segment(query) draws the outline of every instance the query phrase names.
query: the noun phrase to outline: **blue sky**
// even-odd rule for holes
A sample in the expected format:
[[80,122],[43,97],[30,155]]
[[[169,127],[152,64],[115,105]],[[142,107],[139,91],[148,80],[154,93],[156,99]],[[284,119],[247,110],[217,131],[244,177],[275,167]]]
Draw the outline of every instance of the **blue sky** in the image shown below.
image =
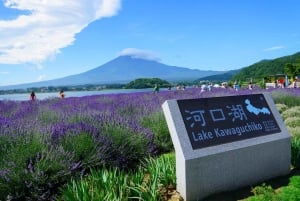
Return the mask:
[[242,68],[264,59],[271,59],[296,53],[300,51],[300,28],[299,24],[300,14],[300,0],[152,0],[88,0],[63,0],[0,0],[0,86],[49,80],[75,74],[81,73],[99,66],[121,55],[132,55],[151,60],[155,60],[165,64],[203,70],[230,70]]

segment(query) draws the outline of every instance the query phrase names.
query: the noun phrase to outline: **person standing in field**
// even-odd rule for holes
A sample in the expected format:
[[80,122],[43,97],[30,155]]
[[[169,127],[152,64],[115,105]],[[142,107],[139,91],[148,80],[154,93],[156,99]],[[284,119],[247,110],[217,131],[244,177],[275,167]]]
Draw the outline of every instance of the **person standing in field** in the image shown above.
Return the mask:
[[154,91],[156,93],[160,92],[159,91],[159,88],[157,84],[155,84]]
[[30,100],[34,101],[36,98],[35,92],[33,90],[30,95]]
[[64,91],[62,89],[60,92],[60,98],[62,98],[62,100],[65,96]]
[[236,91],[240,90],[239,89],[239,85],[237,81],[236,79],[233,86]]
[[297,82],[298,78],[297,75],[294,79],[293,84],[293,88],[297,88]]

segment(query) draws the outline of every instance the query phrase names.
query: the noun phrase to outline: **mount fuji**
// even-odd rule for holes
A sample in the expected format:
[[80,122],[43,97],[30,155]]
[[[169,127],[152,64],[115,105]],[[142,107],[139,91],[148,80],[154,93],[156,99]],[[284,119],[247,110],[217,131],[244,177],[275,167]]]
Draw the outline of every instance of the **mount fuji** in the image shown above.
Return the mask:
[[8,86],[4,86],[0,87],[0,89],[7,89],[26,88],[37,87],[60,86],[72,86],[90,84],[120,84],[127,83],[135,79],[142,78],[158,78],[166,80],[171,82],[174,81],[185,81],[187,80],[192,81],[203,77],[221,74],[225,72],[223,71],[197,70],[183,67],[171,66],[156,61],[137,58],[130,56],[120,56],[100,66],[88,71],[79,74],[67,76],[65,77],[51,80],[15,85]]

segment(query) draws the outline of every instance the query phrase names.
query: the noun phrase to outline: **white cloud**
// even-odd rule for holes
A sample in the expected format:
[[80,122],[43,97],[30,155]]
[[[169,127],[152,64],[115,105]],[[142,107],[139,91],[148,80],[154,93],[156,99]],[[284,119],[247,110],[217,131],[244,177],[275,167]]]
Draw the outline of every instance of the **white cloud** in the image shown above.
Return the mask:
[[72,45],[75,40],[76,34],[80,32],[90,23],[101,18],[116,15],[121,6],[121,0],[89,0],[88,2],[84,0],[4,0],[4,5],[8,8],[31,11],[29,15],[21,15],[15,19],[11,20],[0,20],[0,63],[10,64],[31,63],[40,63],[58,54],[62,48]]
[[274,51],[279,50],[284,48],[284,46],[275,46],[268,48],[264,49],[264,51]]
[[9,74],[9,72],[0,72],[0,74],[5,75]]
[[144,50],[135,48],[127,48],[123,50],[119,53],[119,56],[131,56],[133,58],[137,58],[149,60],[154,61],[159,61],[161,60],[156,52],[148,50]]

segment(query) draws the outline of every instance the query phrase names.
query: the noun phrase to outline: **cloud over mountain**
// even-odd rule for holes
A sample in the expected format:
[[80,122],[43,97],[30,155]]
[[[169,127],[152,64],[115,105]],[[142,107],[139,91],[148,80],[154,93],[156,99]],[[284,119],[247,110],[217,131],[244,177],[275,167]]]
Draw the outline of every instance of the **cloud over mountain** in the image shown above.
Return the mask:
[[131,56],[133,58],[143,59],[151,61],[160,61],[161,59],[159,57],[158,53],[154,52],[155,51],[141,49],[135,48],[126,48],[121,51],[118,56]]
[[106,17],[110,17],[117,14],[117,13],[121,7],[121,0],[89,0],[88,2],[85,0],[65,0],[61,1],[49,0],[42,1],[32,0],[4,0],[4,6],[10,9],[16,9],[22,11],[28,11],[28,14],[23,14],[14,19],[8,20],[0,20],[0,36],[1,40],[0,47],[0,63],[7,64],[36,63],[40,63],[58,54],[62,48],[66,47],[74,43],[76,34],[80,33],[84,28],[94,21]]

